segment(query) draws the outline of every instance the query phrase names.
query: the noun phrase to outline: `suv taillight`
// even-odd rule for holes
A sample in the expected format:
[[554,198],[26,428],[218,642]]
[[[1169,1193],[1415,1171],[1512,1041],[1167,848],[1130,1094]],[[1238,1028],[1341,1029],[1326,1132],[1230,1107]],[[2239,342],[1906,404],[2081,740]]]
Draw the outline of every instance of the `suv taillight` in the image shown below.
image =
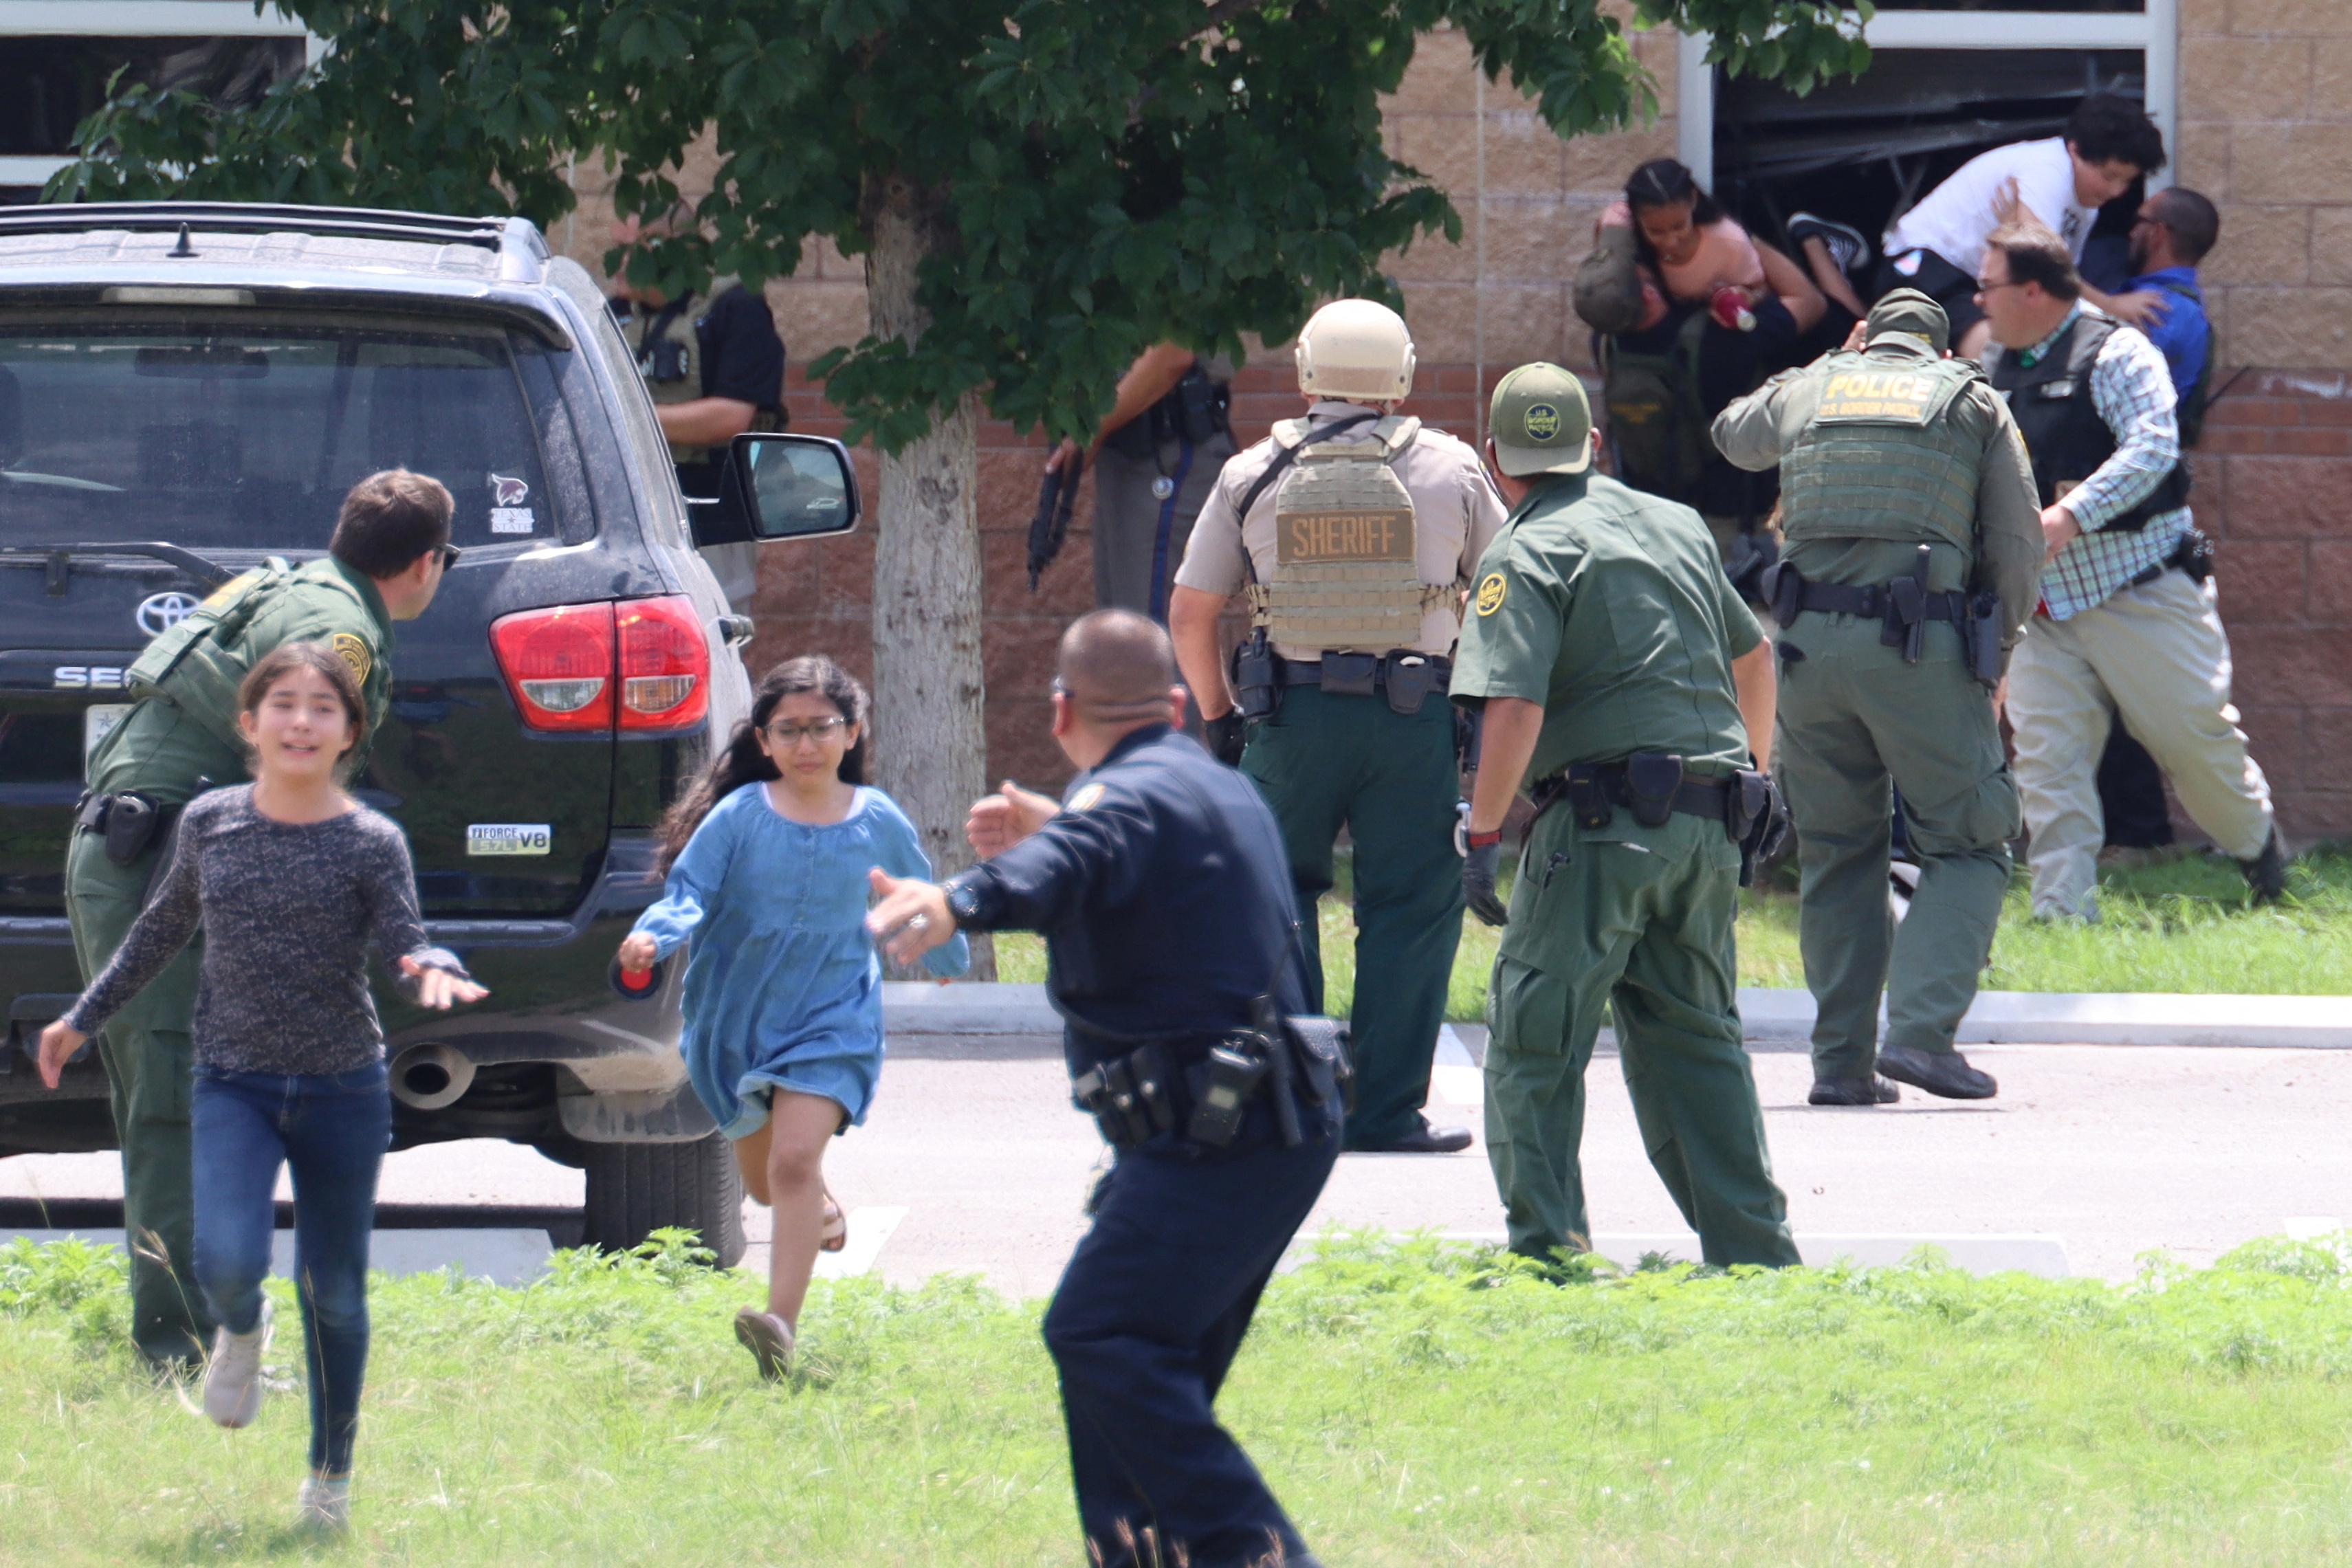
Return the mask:
[[572,733],[612,730],[617,716],[623,730],[670,730],[700,723],[708,713],[709,658],[707,642],[689,599],[664,598],[551,607],[503,616],[490,626],[490,643],[527,728]]
[[621,726],[624,730],[671,729],[700,723],[709,708],[709,649],[691,601],[680,596],[624,601],[617,606]]
[[606,603],[560,606],[509,614],[494,622],[490,629],[491,645],[527,727],[545,731],[572,732],[608,730],[614,724],[614,605]]

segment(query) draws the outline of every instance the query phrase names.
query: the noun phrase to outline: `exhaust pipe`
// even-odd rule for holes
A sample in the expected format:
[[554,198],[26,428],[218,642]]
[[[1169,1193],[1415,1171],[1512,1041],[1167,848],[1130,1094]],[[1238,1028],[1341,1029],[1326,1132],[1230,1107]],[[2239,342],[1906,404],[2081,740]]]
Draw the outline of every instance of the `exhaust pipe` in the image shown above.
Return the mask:
[[445,1108],[460,1099],[470,1087],[475,1075],[475,1063],[453,1047],[439,1043],[425,1043],[405,1050],[393,1061],[389,1073],[392,1094],[402,1103],[418,1110],[431,1111]]

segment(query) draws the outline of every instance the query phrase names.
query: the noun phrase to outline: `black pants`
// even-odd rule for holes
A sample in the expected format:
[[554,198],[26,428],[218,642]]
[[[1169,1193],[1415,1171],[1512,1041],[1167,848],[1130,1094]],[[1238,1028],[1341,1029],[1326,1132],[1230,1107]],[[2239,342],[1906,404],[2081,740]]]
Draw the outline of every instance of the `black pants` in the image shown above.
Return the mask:
[[1273,1134],[1271,1109],[1261,1098],[1231,1148],[1213,1157],[1192,1158],[1190,1147],[1165,1137],[1121,1155],[1098,1191],[1094,1224],[1075,1252],[1043,1322],[1044,1335],[1060,1374],[1080,1523],[1103,1568],[1187,1563],[1193,1568],[1232,1568],[1275,1555],[1297,1563],[1307,1548],[1250,1459],[1214,1419],[1212,1406],[1275,1266],[1320,1193],[1339,1151],[1339,1118],[1305,1109],[1308,1142],[1288,1149]]
[[2174,836],[2161,773],[2149,753],[2117,723],[2113,727],[2095,777],[2104,818],[2105,844],[2110,847],[2153,848],[2172,844]]

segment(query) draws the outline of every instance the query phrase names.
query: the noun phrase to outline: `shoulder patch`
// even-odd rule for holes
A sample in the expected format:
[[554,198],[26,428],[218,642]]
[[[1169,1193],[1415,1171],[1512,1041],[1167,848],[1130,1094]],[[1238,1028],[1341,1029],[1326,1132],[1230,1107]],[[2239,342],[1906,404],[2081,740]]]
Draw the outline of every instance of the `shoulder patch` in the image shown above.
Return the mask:
[[336,632],[331,638],[331,646],[350,668],[355,681],[364,685],[372,668],[372,655],[364,640],[352,632]]
[[1084,812],[1089,810],[1101,800],[1106,791],[1105,786],[1098,782],[1085,785],[1071,799],[1066,809],[1077,812]]
[[1507,586],[1507,579],[1501,571],[1487,573],[1477,585],[1475,599],[1475,612],[1482,617],[1495,613],[1505,601]]

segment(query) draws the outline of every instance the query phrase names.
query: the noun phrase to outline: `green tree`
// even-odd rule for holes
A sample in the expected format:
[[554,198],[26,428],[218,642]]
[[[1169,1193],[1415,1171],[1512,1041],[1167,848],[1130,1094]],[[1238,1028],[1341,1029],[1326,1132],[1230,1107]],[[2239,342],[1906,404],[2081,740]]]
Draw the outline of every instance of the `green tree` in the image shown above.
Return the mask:
[[[666,212],[682,153],[708,130],[719,154],[717,187],[698,204],[703,229],[639,251],[632,275],[676,291],[731,272],[751,285],[793,269],[812,235],[866,259],[871,332],[810,368],[883,457],[873,604],[881,781],[908,806],[937,862],[961,864],[962,810],[985,787],[975,486],[979,410],[1054,436],[1090,434],[1124,366],[1154,340],[1238,352],[1244,333],[1286,340],[1323,297],[1397,294],[1377,269],[1382,254],[1462,227],[1444,193],[1383,152],[1379,97],[1398,86],[1422,34],[1446,23],[1462,30],[1489,78],[1510,75],[1560,135],[1615,126],[1654,111],[1654,87],[1632,54],[1621,7],[1586,0],[278,0],[331,45],[317,66],[243,110],[131,87],[81,128],[85,157],[51,183],[51,199],[163,196],[356,204],[452,212],[517,210],[547,225],[572,207],[568,159],[611,159],[623,212]],[[1717,59],[1802,89],[1867,59],[1839,0],[1643,0],[1639,21],[1708,31]]]

